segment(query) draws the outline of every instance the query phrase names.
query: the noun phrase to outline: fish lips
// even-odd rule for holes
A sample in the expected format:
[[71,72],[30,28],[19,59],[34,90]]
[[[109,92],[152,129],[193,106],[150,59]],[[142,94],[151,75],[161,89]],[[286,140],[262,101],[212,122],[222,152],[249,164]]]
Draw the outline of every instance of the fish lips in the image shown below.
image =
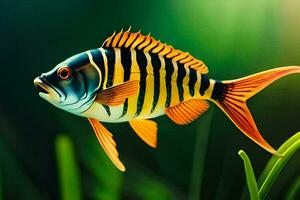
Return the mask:
[[42,77],[36,77],[33,82],[39,93],[39,96],[44,99],[52,103],[59,103],[60,99],[60,97],[58,93],[50,86],[46,83]]

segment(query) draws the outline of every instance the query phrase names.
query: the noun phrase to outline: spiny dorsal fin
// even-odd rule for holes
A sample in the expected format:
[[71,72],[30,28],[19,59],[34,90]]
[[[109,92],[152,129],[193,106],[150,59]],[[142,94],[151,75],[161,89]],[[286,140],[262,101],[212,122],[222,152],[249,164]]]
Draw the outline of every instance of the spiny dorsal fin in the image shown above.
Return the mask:
[[150,33],[147,37],[139,32],[132,33],[129,28],[126,32],[122,30],[118,33],[114,32],[103,44],[102,47],[105,48],[111,47],[114,48],[127,48],[141,50],[145,52],[154,53],[167,58],[171,58],[174,61],[184,64],[184,67],[191,68],[199,71],[204,74],[208,73],[208,69],[206,65],[200,60],[195,58],[188,53],[174,48],[170,45],[168,45],[157,40],[150,36]]

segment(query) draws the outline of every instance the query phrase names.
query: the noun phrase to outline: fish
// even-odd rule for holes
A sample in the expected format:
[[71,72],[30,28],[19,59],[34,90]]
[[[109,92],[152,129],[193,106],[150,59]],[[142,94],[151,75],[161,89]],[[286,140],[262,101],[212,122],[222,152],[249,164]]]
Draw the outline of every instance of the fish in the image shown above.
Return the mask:
[[157,137],[158,127],[153,118],[165,115],[172,121],[179,125],[185,125],[191,123],[208,110],[211,102],[217,105],[228,117],[241,132],[264,149],[274,155],[280,155],[263,137],[259,131],[249,109],[246,104],[247,100],[281,77],[291,74],[300,73],[300,66],[279,67],[233,80],[217,80],[208,76],[208,68],[204,62],[194,57],[190,53],[177,49],[172,46],[155,39],[149,35],[144,35],[140,32],[133,32],[129,29],[125,31],[115,32],[106,39],[100,48],[88,50],[73,56],[60,63],[48,72],[42,74],[34,79],[34,84],[39,92],[39,96],[55,106],[65,111],[88,119],[100,144],[111,161],[120,171],[125,171],[125,165],[120,161],[116,143],[111,132],[105,128],[102,122],[113,123],[129,122],[134,132],[147,144],[153,148],[157,148]]

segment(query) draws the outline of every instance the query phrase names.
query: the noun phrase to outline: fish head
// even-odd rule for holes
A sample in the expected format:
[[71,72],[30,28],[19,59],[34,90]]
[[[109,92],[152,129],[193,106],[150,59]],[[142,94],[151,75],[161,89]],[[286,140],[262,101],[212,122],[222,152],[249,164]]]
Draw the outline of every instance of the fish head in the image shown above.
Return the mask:
[[76,55],[60,63],[50,71],[42,74],[34,79],[34,84],[39,92],[39,96],[59,108],[74,114],[79,115],[83,112],[87,110],[92,104],[97,95],[97,91],[100,85],[100,80],[99,69],[91,63],[89,56],[86,52]]

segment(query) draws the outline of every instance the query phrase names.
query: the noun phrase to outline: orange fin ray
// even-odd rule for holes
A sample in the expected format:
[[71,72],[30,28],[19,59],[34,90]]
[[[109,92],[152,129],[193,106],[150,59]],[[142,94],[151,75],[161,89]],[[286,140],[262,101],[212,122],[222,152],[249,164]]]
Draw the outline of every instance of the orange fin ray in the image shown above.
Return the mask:
[[132,128],[135,132],[144,142],[150,146],[150,147],[155,148],[157,147],[157,123],[151,120],[139,119],[135,119],[137,120],[130,120],[129,123]]
[[149,35],[144,35],[139,32],[130,32],[130,29],[126,31],[121,31],[118,33],[114,33],[102,44],[102,48],[126,48],[138,50],[142,50],[145,52],[156,54],[163,57],[170,58],[174,61],[182,64],[186,67],[199,71],[204,74],[208,73],[208,69],[206,65],[200,60],[194,57],[187,52],[184,52],[180,50],[176,49],[172,46],[161,42],[155,39]]
[[190,123],[196,119],[206,111],[209,107],[209,106],[208,102],[202,99],[191,99],[191,100],[184,102],[181,103],[175,106],[167,108],[166,111],[165,111],[168,117],[177,124],[182,125],[184,125]]
[[123,104],[126,99],[127,98],[134,95],[138,92],[139,88],[139,81],[135,80],[131,80],[133,81],[127,81],[123,83],[110,87],[99,92],[96,98],[96,101],[102,104],[110,106],[116,106],[122,104]]
[[97,120],[90,118],[88,118],[89,121],[96,135],[98,140],[105,152],[112,162],[120,171],[124,171],[126,170],[122,162],[120,161],[118,156],[119,156],[118,152],[116,148],[116,143],[113,139],[113,135]]
[[227,81],[222,81],[224,91],[222,95],[217,99],[213,100],[225,113],[238,128],[248,137],[260,146],[269,152],[276,155],[281,155],[269,144],[268,144],[259,131],[251,114],[246,104],[246,101],[253,96],[276,80],[286,75],[296,73],[300,73],[300,67],[296,66],[289,67],[284,67],[272,69],[239,79]]

